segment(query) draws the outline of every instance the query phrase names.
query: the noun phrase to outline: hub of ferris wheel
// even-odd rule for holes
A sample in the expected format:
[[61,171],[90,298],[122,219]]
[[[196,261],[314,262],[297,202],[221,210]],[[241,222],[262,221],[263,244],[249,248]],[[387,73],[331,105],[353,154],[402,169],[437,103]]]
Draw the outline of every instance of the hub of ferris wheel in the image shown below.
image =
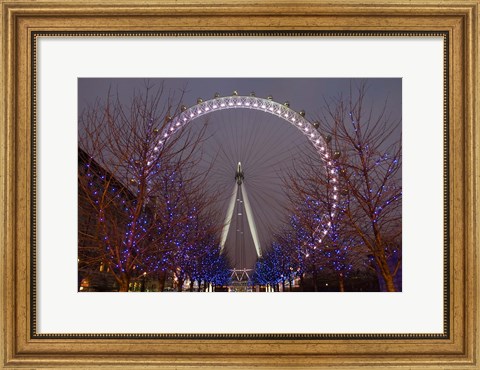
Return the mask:
[[242,185],[244,178],[244,174],[241,166],[241,162],[239,162],[237,166],[237,170],[235,176],[235,180],[238,186]]

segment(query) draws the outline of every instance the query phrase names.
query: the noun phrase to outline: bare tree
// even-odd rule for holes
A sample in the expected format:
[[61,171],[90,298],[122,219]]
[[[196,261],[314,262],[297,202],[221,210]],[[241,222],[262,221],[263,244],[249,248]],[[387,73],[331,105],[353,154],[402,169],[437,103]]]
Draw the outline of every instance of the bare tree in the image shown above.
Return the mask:
[[222,225],[218,222],[219,216],[211,206],[214,193],[205,186],[205,175],[199,174],[189,167],[188,176],[183,176],[181,169],[177,167],[173,170],[164,172],[161,176],[162,186],[158,190],[157,203],[164,206],[158,208],[157,217],[158,242],[156,243],[155,252],[151,254],[149,262],[149,270],[153,273],[168,270],[172,271],[178,282],[177,287],[180,291],[184,281],[188,278],[192,283],[196,270],[196,262],[201,263],[213,247],[219,249],[219,243],[211,244],[221,230]]
[[[284,180],[290,199],[292,216],[290,224],[295,231],[298,247],[304,253],[299,255],[305,262],[305,271],[312,274],[315,290],[317,273],[321,270],[333,274],[338,281],[339,291],[345,291],[344,281],[354,269],[361,269],[368,266],[367,254],[362,242],[351,228],[346,218],[346,208],[348,201],[337,190],[341,187],[341,184],[333,174],[326,170],[318,155],[309,155],[305,153]],[[331,157],[329,161],[337,162],[338,154]]]
[[[320,120],[320,130],[332,138],[331,147],[333,152],[339,155],[336,165],[340,178],[345,205],[343,210],[350,227],[360,239],[373,258],[374,264],[384,282],[386,291],[395,291],[401,287],[395,285],[395,277],[401,267],[401,200],[402,196],[401,171],[402,148],[401,143],[401,121],[393,122],[389,117],[385,109],[386,105],[366,107],[367,87],[362,83],[346,100],[342,97],[326,100]],[[393,244],[396,252],[391,251]]]
[[[181,169],[183,174],[189,173],[187,168],[194,165],[196,148],[202,140],[203,130],[195,134],[185,129],[165,140],[163,137],[168,129],[171,117],[180,112],[180,100],[166,93],[162,86],[154,87],[147,82],[143,93],[136,92],[128,105],[117,96],[108,95],[105,101],[98,100],[95,105],[83,112],[79,118],[79,150],[84,157],[78,170],[79,202],[88,210],[90,231],[85,233],[79,229],[79,263],[84,267],[105,269],[114,277],[121,291],[128,291],[132,278],[149,273],[145,259],[162,238],[159,234],[159,215],[164,214],[168,204],[157,202],[162,183],[162,173],[167,170],[171,173]],[[174,223],[181,224],[189,215],[177,213]],[[194,182],[189,178],[183,178],[183,184]]]

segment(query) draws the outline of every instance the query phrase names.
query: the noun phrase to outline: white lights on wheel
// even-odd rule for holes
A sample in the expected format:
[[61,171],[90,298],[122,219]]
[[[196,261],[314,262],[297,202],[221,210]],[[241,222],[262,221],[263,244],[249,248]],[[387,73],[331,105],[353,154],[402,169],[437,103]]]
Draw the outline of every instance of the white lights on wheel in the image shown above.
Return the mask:
[[[241,96],[235,93],[231,96],[222,97],[217,93],[213,99],[205,101],[198,99],[197,104],[188,108],[182,105],[180,114],[170,119],[171,123],[160,133],[161,137],[168,138],[169,134],[172,134],[197,118],[207,114],[226,109],[232,109],[241,108],[259,110],[274,115],[291,124],[302,132],[314,146],[319,154],[324,163],[332,183],[337,183],[337,172],[333,167],[333,163],[330,158],[335,156],[328,147],[328,143],[332,138],[328,136],[323,136],[315,130],[319,126],[317,122],[311,122],[306,118],[304,111],[297,112],[291,109],[289,103],[281,104],[274,101],[270,95],[267,99],[256,97],[254,93],[247,96]],[[334,200],[332,207],[337,209],[337,188],[335,185],[332,199]],[[164,142],[159,141],[157,146],[153,147],[153,152],[158,152]],[[147,163],[155,163],[153,160],[157,154],[152,153],[151,158]],[[316,231],[321,233],[323,228]],[[222,241],[225,237],[222,232]]]

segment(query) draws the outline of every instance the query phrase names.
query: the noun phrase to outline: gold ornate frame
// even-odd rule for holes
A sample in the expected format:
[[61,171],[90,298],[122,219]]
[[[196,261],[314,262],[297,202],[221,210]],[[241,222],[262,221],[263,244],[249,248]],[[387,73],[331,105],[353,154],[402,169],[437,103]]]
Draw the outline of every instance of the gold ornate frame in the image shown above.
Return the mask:
[[[0,1],[2,21],[2,86],[0,139],[1,199],[1,246],[2,306],[0,312],[2,334],[1,363],[5,368],[26,367],[30,368],[119,366],[127,368],[248,368],[315,368],[326,367],[429,368],[474,369],[479,367],[479,286],[478,243],[479,231],[475,212],[479,207],[478,157],[480,150],[477,146],[480,130],[478,124],[478,31],[479,1],[373,1],[368,4],[350,0],[333,3],[321,0],[301,1],[266,0],[261,2],[249,0],[236,3],[227,0],[183,1],[70,1]],[[36,96],[33,88],[34,34],[41,32],[92,32],[96,34],[125,31],[134,34],[152,31],[224,32],[239,31],[296,31],[389,32],[419,33],[436,32],[448,34],[447,97],[448,113],[449,223],[450,245],[448,251],[448,335],[429,338],[418,336],[392,338],[387,336],[319,338],[272,337],[235,339],[230,337],[190,338],[107,337],[83,338],[77,336],[45,337],[35,335],[31,301],[33,267],[31,248],[32,205],[36,202],[31,196],[34,142],[31,127]]]

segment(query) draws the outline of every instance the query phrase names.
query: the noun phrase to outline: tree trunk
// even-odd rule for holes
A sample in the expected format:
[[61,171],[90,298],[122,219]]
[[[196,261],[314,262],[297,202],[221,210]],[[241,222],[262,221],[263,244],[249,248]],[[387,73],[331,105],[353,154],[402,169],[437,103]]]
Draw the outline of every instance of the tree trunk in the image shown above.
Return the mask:
[[190,292],[193,292],[193,287],[194,281],[192,280],[190,280],[190,290],[189,288]]
[[164,288],[165,288],[165,284],[166,276],[167,275],[166,271],[161,271],[158,275],[158,280],[159,286],[158,290],[159,292],[163,292]]
[[119,285],[119,292],[128,292],[129,288],[129,284],[130,280],[129,276],[122,276],[121,280],[118,281]]
[[282,280],[282,291],[285,292],[285,280]]
[[393,280],[393,276],[392,278],[391,274],[386,275],[388,276],[383,276],[386,286],[388,292],[396,292],[396,289]]
[[289,291],[292,292],[293,290],[292,291],[293,280],[291,279],[289,279]]
[[300,274],[299,279],[300,277],[300,291],[303,292],[304,290],[304,279],[303,274]]
[[391,272],[386,259],[384,255],[381,255],[377,256],[376,254],[375,259],[381,275],[384,280],[386,286],[386,290],[389,292],[396,292],[396,290]]
[[178,279],[178,283],[177,290],[178,292],[182,292],[183,282],[184,282],[183,279]]
[[344,279],[344,277],[342,273],[339,273],[338,279],[339,285],[339,291],[341,292],[345,292]]

